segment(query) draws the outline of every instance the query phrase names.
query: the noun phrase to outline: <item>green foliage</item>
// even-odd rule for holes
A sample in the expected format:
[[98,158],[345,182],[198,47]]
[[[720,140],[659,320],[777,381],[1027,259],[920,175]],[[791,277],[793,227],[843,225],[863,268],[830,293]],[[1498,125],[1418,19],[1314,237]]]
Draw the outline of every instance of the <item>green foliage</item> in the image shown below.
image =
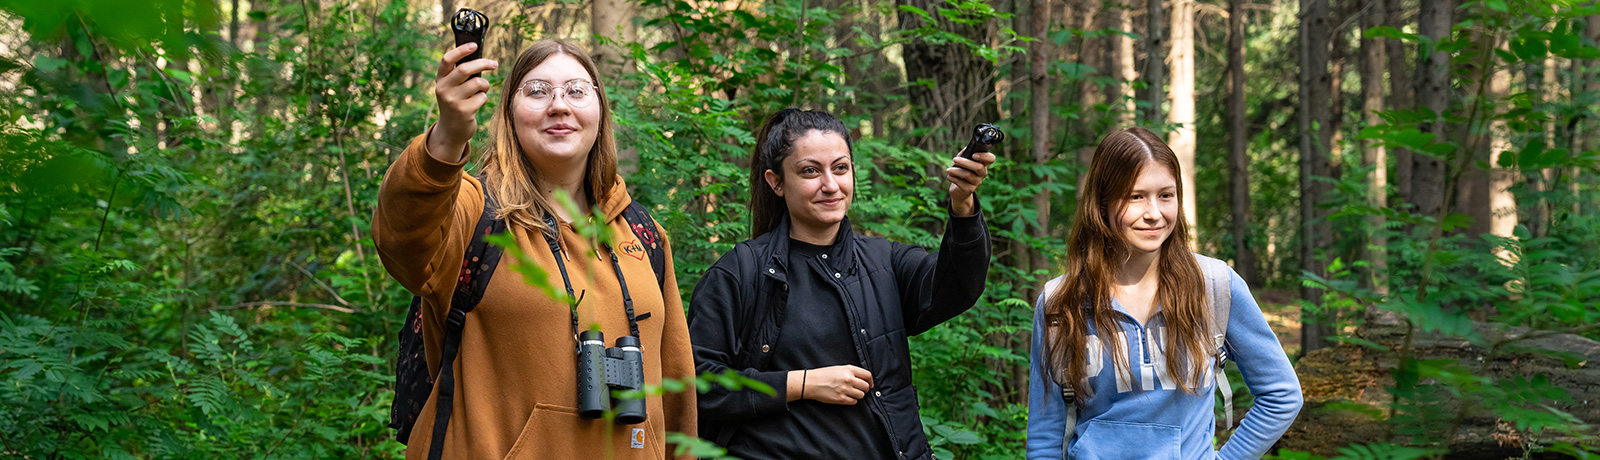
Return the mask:
[[[1409,207],[1382,208],[1364,205],[1364,171],[1346,172],[1343,179],[1334,179],[1334,224],[1360,233],[1379,233],[1388,236],[1388,272],[1375,279],[1367,261],[1346,266],[1336,254],[1356,254],[1353,248],[1331,250],[1327,279],[1307,273],[1304,281],[1329,293],[1319,302],[1306,302],[1306,310],[1331,313],[1340,326],[1361,324],[1379,310],[1398,314],[1406,331],[1403,343],[1377,343],[1359,336],[1342,336],[1336,340],[1363,345],[1398,363],[1393,371],[1392,402],[1378,408],[1353,409],[1378,416],[1398,444],[1369,444],[1340,449],[1341,458],[1440,458],[1470,417],[1492,416],[1528,438],[1524,447],[1529,453],[1545,451],[1592,456],[1590,426],[1567,411],[1572,399],[1546,375],[1508,376],[1489,371],[1489,364],[1511,355],[1549,356],[1576,366],[1576,358],[1559,351],[1524,345],[1528,340],[1564,332],[1592,336],[1600,297],[1600,255],[1593,243],[1600,236],[1593,213],[1580,212],[1600,199],[1591,185],[1552,192],[1600,169],[1596,150],[1570,152],[1571,141],[1552,141],[1551,122],[1593,110],[1583,102],[1598,96],[1584,91],[1571,100],[1547,99],[1523,91],[1497,96],[1483,89],[1494,71],[1544,64],[1547,55],[1580,60],[1600,55],[1600,47],[1579,41],[1572,29],[1577,12],[1557,11],[1544,2],[1490,1],[1471,5],[1453,37],[1438,42],[1382,26],[1372,32],[1448,52],[1467,96],[1443,113],[1405,109],[1382,112],[1383,123],[1361,128],[1360,137],[1437,159],[1449,166],[1446,190],[1453,190],[1467,171],[1495,168],[1528,180],[1512,187],[1521,223],[1509,238],[1471,233],[1487,225],[1450,207],[1435,215],[1419,214]],[[1426,334],[1465,341],[1480,355],[1473,359],[1421,358],[1411,338]],[[1443,122],[1463,129],[1445,139],[1418,129],[1418,124]],[[1384,228],[1368,228],[1365,217],[1381,216],[1388,222]],[[1486,144],[1491,135],[1509,140],[1504,147]],[[1482,51],[1501,40],[1509,44],[1509,50]],[[1555,438],[1583,440],[1577,443],[1544,441]],[[1533,212],[1540,209],[1555,209],[1548,217]]]
[[[446,46],[433,12],[400,0],[252,1],[248,12],[214,1],[0,1],[0,20],[21,34],[0,51],[0,152],[0,400],[0,455],[64,458],[398,457],[402,449],[385,426],[393,340],[408,293],[385,275],[366,229],[385,166],[433,121],[432,68]],[[687,298],[702,272],[748,234],[748,156],[763,117],[790,105],[838,113],[855,132],[856,194],[851,217],[858,232],[936,248],[947,216],[942,170],[956,146],[927,145],[932,130],[905,94],[928,81],[903,81],[898,64],[909,45],[932,44],[996,63],[997,95],[1009,139],[980,194],[996,248],[985,297],[970,312],[910,340],[924,427],[940,458],[1020,458],[1027,417],[1021,399],[1033,299],[1054,270],[1028,258],[1060,259],[1082,167],[1073,156],[1120,122],[1128,97],[1085,97],[1123,83],[1093,64],[1049,57],[1052,133],[1031,133],[1024,80],[1011,66],[1033,39],[1081,54],[1099,37],[1129,32],[1057,26],[1042,37],[1019,36],[1004,5],[972,0],[934,1],[929,9],[879,0],[825,5],[807,0],[776,0],[740,5],[640,0],[642,39],[624,43],[631,71],[607,78],[631,191],[670,233],[680,291]],[[1513,188],[1522,227],[1510,238],[1477,235],[1467,208],[1427,216],[1405,206],[1368,206],[1363,168],[1345,160],[1329,183],[1336,241],[1311,262],[1288,250],[1298,237],[1298,169],[1289,131],[1293,125],[1295,12],[1291,2],[1271,2],[1246,32],[1252,212],[1248,241],[1257,248],[1280,247],[1261,267],[1270,286],[1308,283],[1329,293],[1303,306],[1344,326],[1363,324],[1369,311],[1394,312],[1412,332],[1464,339],[1490,358],[1526,354],[1581,365],[1574,355],[1533,349],[1531,340],[1563,331],[1595,337],[1600,318],[1600,216],[1595,182],[1600,151],[1570,141],[1577,120],[1591,120],[1600,95],[1576,87],[1558,99],[1518,89],[1497,97],[1482,90],[1486,72],[1600,57],[1600,47],[1579,35],[1593,5],[1517,0],[1489,0],[1462,5],[1454,32],[1442,41],[1383,26],[1371,32],[1449,55],[1459,97],[1441,114],[1407,107],[1382,112],[1383,124],[1344,129],[1349,137],[1444,160],[1454,185],[1470,168],[1502,168],[1522,178]],[[1588,458],[1594,441],[1576,435],[1589,427],[1562,409],[1571,399],[1545,376],[1496,377],[1477,362],[1418,358],[1413,346],[1350,335],[1335,337],[1395,361],[1391,405],[1327,405],[1368,415],[1391,431],[1391,442],[1348,446],[1336,458],[1420,458],[1441,456],[1464,417],[1493,416],[1531,439],[1526,449]],[[1227,203],[1223,123],[1222,65],[1201,65],[1197,73],[1199,242],[1202,253],[1232,257]],[[711,375],[644,389],[648,393],[760,385],[734,375]],[[524,39],[549,33],[529,7],[510,13],[498,32]],[[1370,233],[1388,236],[1386,284],[1375,289],[1372,264],[1361,252]],[[566,295],[512,246],[513,270],[555,299]],[[668,438],[697,457],[723,458],[727,451],[683,433]],[[1021,152],[1039,135],[1049,135],[1049,157],[1038,162]],[[1301,276],[1304,263],[1329,263],[1328,276]],[[953,27],[993,27],[990,37],[966,37]],[[1453,133],[1440,138],[1418,126],[1449,122]],[[234,13],[246,39],[224,34]],[[1368,229],[1368,216],[1384,216],[1386,226]],[[1509,144],[1485,146],[1490,130]]]

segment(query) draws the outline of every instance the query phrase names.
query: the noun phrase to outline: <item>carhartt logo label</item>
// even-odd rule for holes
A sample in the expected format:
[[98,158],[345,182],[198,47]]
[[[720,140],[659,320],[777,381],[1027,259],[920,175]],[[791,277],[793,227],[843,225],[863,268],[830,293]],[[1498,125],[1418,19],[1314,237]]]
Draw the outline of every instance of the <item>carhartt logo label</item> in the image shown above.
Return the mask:
[[643,260],[645,255],[643,246],[639,244],[638,240],[636,239],[619,244],[619,249],[624,254],[633,257],[638,260]]
[[636,449],[643,449],[645,436],[644,429],[640,428],[633,428],[631,439],[632,439],[631,448]]

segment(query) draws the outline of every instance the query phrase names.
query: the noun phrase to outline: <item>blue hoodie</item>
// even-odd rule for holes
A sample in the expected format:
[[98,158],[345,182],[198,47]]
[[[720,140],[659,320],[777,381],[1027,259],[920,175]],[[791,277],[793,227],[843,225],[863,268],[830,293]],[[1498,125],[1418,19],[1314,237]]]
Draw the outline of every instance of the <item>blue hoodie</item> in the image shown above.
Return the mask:
[[[1101,346],[1092,322],[1088,324],[1090,354],[1088,385],[1094,392],[1081,404],[1073,442],[1068,447],[1072,460],[1111,460],[1115,459],[1194,460],[1260,458],[1288,428],[1301,408],[1302,398],[1298,377],[1245,283],[1236,273],[1231,273],[1231,304],[1226,340],[1227,356],[1236,363],[1255,401],[1221,451],[1214,451],[1215,381],[1208,369],[1203,387],[1191,395],[1178,389],[1166,369],[1164,354],[1166,320],[1159,308],[1145,326],[1137,323],[1117,301],[1112,301],[1125,337],[1125,347]],[[1048,377],[1043,342],[1048,324],[1043,318],[1045,299],[1063,279],[1059,277],[1048,283],[1036,305],[1031,353],[1028,430],[1026,443],[1028,459],[1061,459],[1066,415],[1060,387]],[[1126,352],[1132,375],[1117,375],[1112,352]]]

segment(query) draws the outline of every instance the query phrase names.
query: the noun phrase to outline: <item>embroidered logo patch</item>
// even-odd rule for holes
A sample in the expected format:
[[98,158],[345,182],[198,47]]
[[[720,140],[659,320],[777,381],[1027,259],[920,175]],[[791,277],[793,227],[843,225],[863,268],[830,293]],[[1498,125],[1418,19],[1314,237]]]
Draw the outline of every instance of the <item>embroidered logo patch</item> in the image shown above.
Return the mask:
[[636,449],[643,449],[645,436],[644,429],[640,428],[633,428],[631,439],[632,441],[631,448]]
[[618,246],[619,250],[625,255],[631,256],[638,260],[644,260],[645,255],[643,246],[639,244],[638,240],[634,239],[626,242],[620,243]]

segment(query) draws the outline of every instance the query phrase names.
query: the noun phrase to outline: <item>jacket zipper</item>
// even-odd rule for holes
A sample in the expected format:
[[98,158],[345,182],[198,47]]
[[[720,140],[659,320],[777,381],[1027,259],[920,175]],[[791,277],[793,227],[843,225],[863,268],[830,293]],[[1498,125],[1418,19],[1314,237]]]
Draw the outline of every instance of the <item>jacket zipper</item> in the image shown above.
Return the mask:
[[[842,284],[842,277],[828,275],[837,275],[842,272],[833,271],[827,264],[815,262],[824,268],[824,276],[839,294],[846,305],[847,320],[855,331],[849,331],[859,357],[864,365],[868,364],[868,355],[866,351],[866,332],[857,319],[857,306],[848,300],[849,296]],[[869,405],[871,409],[881,421],[898,458],[905,458],[905,452],[896,434],[893,424],[882,405],[881,397],[876,396],[882,392],[875,388],[868,395],[872,396]],[[860,254],[855,254],[855,258],[859,260]]]

